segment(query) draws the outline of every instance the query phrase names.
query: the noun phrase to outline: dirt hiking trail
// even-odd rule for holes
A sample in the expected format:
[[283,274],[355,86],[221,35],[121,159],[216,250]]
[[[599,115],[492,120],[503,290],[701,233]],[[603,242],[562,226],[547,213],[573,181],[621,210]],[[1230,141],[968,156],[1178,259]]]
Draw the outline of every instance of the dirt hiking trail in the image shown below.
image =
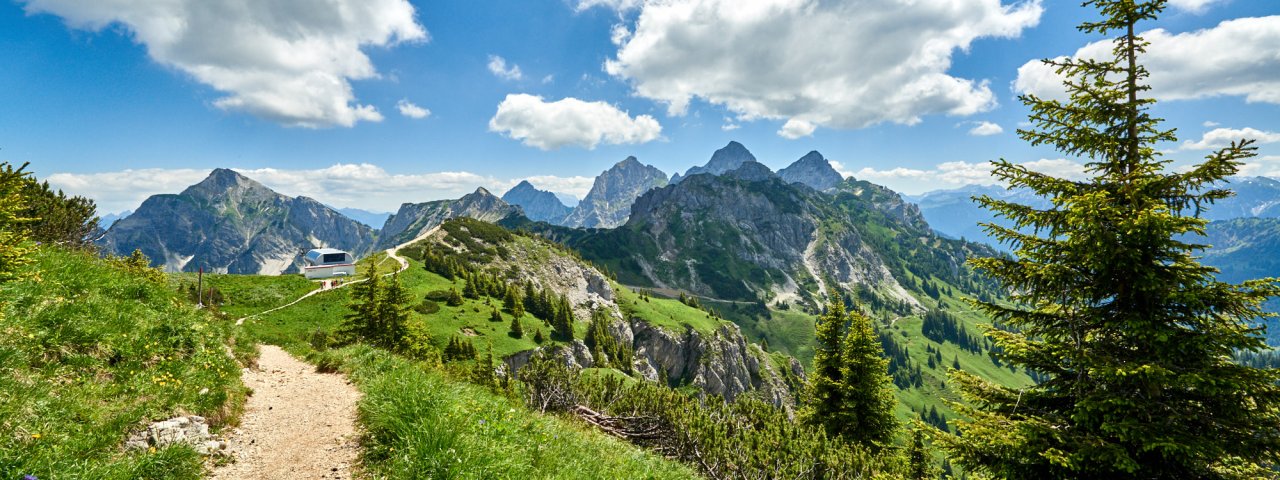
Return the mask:
[[245,369],[243,377],[245,384],[254,391],[248,400],[241,424],[229,437],[235,451],[235,462],[214,468],[211,478],[232,480],[261,479],[349,479],[359,451],[358,440],[355,426],[356,408],[361,393],[342,375],[317,373],[314,366],[294,358],[277,346],[261,345],[257,370]]

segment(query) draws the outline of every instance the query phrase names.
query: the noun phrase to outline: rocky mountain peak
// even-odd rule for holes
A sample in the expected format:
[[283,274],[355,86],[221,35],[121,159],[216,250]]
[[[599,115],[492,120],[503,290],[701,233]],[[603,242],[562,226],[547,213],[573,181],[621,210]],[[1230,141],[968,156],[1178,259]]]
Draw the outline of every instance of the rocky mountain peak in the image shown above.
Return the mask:
[[224,168],[216,168],[207,177],[200,182],[190,186],[181,193],[185,195],[206,199],[216,199],[231,196],[240,196],[267,197],[279,195],[267,187],[232,170]]
[[554,193],[538,189],[526,180],[516,185],[502,196],[502,200],[512,205],[519,206],[528,218],[535,221],[544,221],[549,223],[558,224],[571,212],[571,208],[564,205]]
[[778,176],[788,183],[800,183],[820,191],[824,191],[837,186],[843,181],[843,176],[831,166],[830,162],[817,151],[811,151],[792,164],[778,172]]
[[753,182],[762,181],[778,177],[775,173],[766,166],[758,162],[752,161],[742,163],[739,167],[724,173],[725,176]]
[[756,162],[754,155],[741,144],[735,141],[731,141],[725,146],[715,151],[706,165],[693,167],[687,170],[683,177],[677,175],[670,183],[676,183],[683,179],[695,174],[708,173],[714,175],[721,175],[737,168],[748,162]]
[[635,157],[627,157],[596,178],[590,191],[565,219],[563,223],[567,226],[591,228],[612,228],[624,224],[630,214],[630,209],[636,198],[649,190],[665,186],[668,182],[668,176],[658,168],[640,163]]

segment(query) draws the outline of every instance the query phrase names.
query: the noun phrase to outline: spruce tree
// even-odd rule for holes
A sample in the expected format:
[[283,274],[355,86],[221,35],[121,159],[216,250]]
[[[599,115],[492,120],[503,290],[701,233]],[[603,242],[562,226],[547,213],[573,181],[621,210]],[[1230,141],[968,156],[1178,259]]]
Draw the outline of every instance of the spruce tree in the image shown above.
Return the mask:
[[1046,210],[983,196],[978,202],[1010,221],[1012,226],[984,225],[988,232],[1014,249],[1017,256],[973,260],[974,265],[999,280],[1011,295],[1010,303],[974,302],[1008,330],[991,331],[1006,363],[1034,371],[1043,381],[1025,388],[1004,388],[960,371],[952,374],[975,409],[959,406],[965,418],[956,422],[960,435],[943,440],[953,459],[970,470],[999,478],[1223,478],[1271,477],[1280,452],[1280,372],[1238,365],[1230,360],[1233,352],[1262,350],[1260,331],[1246,322],[1264,316],[1259,303],[1280,292],[1273,278],[1231,285],[1214,280],[1215,270],[1200,264],[1195,256],[1206,247],[1194,243],[1205,231],[1199,211],[1231,193],[1219,187],[1254,151],[1249,140],[1237,141],[1181,173],[1169,170],[1156,145],[1177,140],[1151,116],[1146,71],[1138,61],[1147,43],[1134,33],[1139,23],[1154,19],[1166,6],[1163,0],[1089,0],[1103,18],[1081,24],[1080,31],[1104,36],[1118,34],[1109,58],[1048,60],[1065,79],[1070,98],[1067,102],[1024,96],[1034,128],[1018,134],[1033,145],[1048,145],[1087,162],[1088,181],[1069,181],[1002,160],[995,163],[995,177],[1053,201]]
[[843,387],[842,350],[846,318],[844,301],[834,292],[830,292],[826,310],[816,321],[816,342],[813,362],[805,395],[805,405],[802,411],[802,419],[808,423],[821,426],[832,436],[836,436],[847,421],[844,408],[845,392]]
[[377,267],[375,262],[369,262],[365,274],[367,278],[350,286],[350,302],[348,306],[351,312],[345,316],[345,320],[339,332],[341,336],[351,341],[373,341],[376,336],[378,320],[378,302],[381,291],[381,278],[377,273]]
[[912,429],[912,437],[911,442],[908,446],[907,456],[908,466],[907,478],[911,480],[930,480],[938,477],[938,473],[934,467],[929,452],[926,448],[924,442],[924,430],[922,426],[918,426]]
[[841,372],[844,394],[845,424],[840,426],[839,433],[847,440],[874,449],[888,445],[891,441],[897,426],[893,411],[896,404],[892,382],[888,372],[888,363],[878,336],[873,329],[870,319],[855,308],[847,315],[849,326],[841,354]]
[[[25,226],[32,220],[24,215],[26,205],[23,193],[23,185],[30,180],[30,173],[25,171],[26,164],[16,168],[6,162],[0,162],[0,283],[14,280],[23,276],[23,267],[30,262],[30,254],[33,249],[25,234]],[[0,309],[1,316],[4,309]]]
[[449,292],[449,296],[447,297],[446,304],[454,307],[462,305],[463,301],[462,297],[459,293],[456,288],[450,288]]
[[407,325],[409,318],[409,293],[402,285],[397,274],[392,274],[389,281],[382,285],[381,291],[377,296],[375,315],[377,319],[377,331],[372,332],[376,345],[391,350],[401,350],[405,346],[404,341],[407,331]]
[[808,423],[820,426],[830,435],[871,448],[878,448],[888,444],[896,428],[893,412],[895,400],[883,350],[868,317],[855,310],[848,312],[841,296],[832,290],[825,311],[817,321],[815,355],[805,397],[802,419]]
[[518,317],[513,317],[510,326],[510,330],[512,337],[519,339],[523,337],[523,330],[522,326]]

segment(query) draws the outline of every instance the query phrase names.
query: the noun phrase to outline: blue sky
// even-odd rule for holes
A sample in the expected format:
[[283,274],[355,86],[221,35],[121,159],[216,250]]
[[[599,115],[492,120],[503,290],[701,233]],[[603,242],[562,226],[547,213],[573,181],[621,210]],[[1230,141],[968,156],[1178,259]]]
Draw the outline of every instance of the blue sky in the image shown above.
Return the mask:
[[[1013,133],[1027,113],[1015,98],[1019,90],[1048,94],[1045,72],[1023,66],[1037,58],[1073,54],[1093,41],[1073,28],[1088,13],[1077,1],[939,0],[902,5],[894,0],[803,0],[647,2],[641,0],[451,1],[361,0],[272,2],[271,8],[242,0],[0,1],[0,161],[31,162],[35,173],[70,191],[97,199],[103,213],[133,208],[148,194],[178,191],[216,167],[234,167],[286,194],[312,196],[334,205],[388,211],[403,202],[451,198],[483,185],[499,193],[525,177],[546,189],[582,196],[592,177],[630,154],[671,174],[701,163],[731,139],[740,141],[776,170],[814,149],[840,164],[842,171],[910,193],[986,182],[983,162],[1001,157],[1077,176],[1079,160],[1024,145]],[[1222,139],[1247,134],[1267,141],[1247,174],[1280,174],[1280,2],[1247,0],[1178,0],[1152,28],[1163,28],[1150,60],[1161,115],[1190,144],[1167,146],[1177,166],[1201,157]],[[422,119],[401,114],[402,101],[431,112]]]

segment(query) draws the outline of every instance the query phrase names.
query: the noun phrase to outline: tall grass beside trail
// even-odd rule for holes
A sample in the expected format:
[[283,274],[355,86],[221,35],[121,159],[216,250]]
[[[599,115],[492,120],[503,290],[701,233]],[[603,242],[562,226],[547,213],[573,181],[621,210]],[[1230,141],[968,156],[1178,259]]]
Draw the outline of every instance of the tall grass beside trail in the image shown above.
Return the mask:
[[[0,478],[83,479],[200,478],[203,469],[202,458],[188,447],[171,447],[153,451],[125,451],[120,447],[130,432],[150,422],[185,413],[206,416],[215,429],[235,420],[243,406],[246,390],[241,382],[239,364],[228,355],[228,344],[234,345],[230,321],[218,319],[184,301],[157,270],[129,266],[118,260],[101,259],[89,253],[43,248],[34,253],[27,278],[0,286],[3,315],[0,319]],[[252,355],[252,345],[233,346],[237,355]]]
[[370,347],[359,345],[324,353],[342,358],[342,367],[366,394],[359,405],[359,418],[365,430],[363,461],[367,473],[377,478],[400,479],[478,479],[501,478],[538,479],[665,479],[698,478],[689,468],[565,419],[531,412],[519,401],[495,394],[483,387],[450,378],[444,372]]

